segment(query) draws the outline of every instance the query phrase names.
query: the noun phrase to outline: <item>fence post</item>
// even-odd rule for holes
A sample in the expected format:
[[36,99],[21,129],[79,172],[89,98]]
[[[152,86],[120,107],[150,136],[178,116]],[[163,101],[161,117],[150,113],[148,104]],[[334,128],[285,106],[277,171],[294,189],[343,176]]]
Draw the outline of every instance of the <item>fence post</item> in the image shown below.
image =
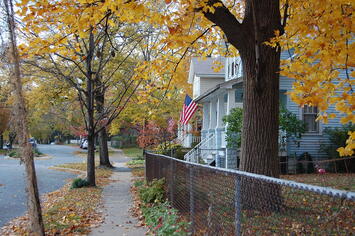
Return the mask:
[[192,236],[194,233],[194,206],[193,189],[193,167],[191,164],[189,167],[189,194],[190,198],[189,200],[190,210],[190,214],[191,230]]
[[170,189],[170,201],[172,205],[173,207],[174,205],[174,177],[175,177],[174,170],[174,160],[172,159],[170,159],[170,185],[169,183]]
[[241,205],[241,178],[238,174],[235,179],[235,223],[236,225],[235,230],[235,234],[236,236],[240,236],[242,235],[241,228],[241,216],[242,218],[241,210],[242,206]]
[[145,178],[148,183],[148,176],[147,169],[149,168],[147,168],[149,164],[147,158],[147,154],[144,148],[143,151],[143,156],[145,160]]

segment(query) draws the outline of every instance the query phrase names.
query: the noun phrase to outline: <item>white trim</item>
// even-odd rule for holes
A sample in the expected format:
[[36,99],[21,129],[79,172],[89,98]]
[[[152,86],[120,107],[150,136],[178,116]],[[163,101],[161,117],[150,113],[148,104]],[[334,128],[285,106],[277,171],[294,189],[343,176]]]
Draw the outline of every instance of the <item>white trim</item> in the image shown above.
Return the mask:
[[[322,136],[323,134],[323,123],[321,121],[317,121],[318,123],[318,132],[305,132],[305,133],[301,135],[303,136]],[[304,121],[303,114],[303,107],[299,107],[299,115],[300,113],[299,119],[303,121]]]

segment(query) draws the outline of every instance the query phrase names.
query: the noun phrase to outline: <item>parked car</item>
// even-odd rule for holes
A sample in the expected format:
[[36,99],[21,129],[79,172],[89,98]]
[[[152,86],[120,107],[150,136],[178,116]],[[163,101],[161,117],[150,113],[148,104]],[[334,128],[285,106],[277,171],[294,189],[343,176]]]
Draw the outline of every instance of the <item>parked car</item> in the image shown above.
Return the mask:
[[29,142],[32,146],[34,148],[38,147],[37,146],[37,142],[34,138],[30,138],[29,141]]
[[85,139],[81,146],[82,149],[87,149],[88,147],[88,140]]
[[87,139],[81,139],[79,144],[81,145],[79,145],[81,149],[82,147],[83,149],[83,145],[86,140],[87,142]]

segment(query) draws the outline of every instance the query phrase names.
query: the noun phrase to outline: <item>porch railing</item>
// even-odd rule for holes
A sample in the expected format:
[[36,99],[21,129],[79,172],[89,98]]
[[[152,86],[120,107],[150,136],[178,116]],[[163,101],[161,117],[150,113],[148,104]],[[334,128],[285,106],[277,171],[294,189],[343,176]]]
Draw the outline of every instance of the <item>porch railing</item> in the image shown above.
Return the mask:
[[214,139],[214,133],[209,133],[205,139],[204,139],[193,148],[186,154],[185,154],[184,158],[186,161],[198,163],[199,162],[199,158],[201,158],[201,147],[203,147],[205,145],[210,143],[211,139]]

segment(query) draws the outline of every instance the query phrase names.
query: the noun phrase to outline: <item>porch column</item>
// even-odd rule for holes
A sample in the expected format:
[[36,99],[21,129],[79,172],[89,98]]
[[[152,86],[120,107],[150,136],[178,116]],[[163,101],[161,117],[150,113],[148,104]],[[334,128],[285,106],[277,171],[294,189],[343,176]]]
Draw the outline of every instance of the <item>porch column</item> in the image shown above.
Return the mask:
[[227,109],[226,113],[227,115],[230,114],[230,110],[235,107],[235,90],[233,89],[228,89],[227,92],[228,94]]
[[210,122],[210,102],[207,102],[203,103],[203,119],[201,135],[202,135],[202,139],[206,138],[208,133]]
[[216,105],[217,109],[216,120],[215,134],[216,140],[215,144],[216,152],[216,166],[218,167],[222,167],[222,154],[223,154],[221,149],[222,139],[222,131],[224,130],[223,119],[224,113],[225,115],[224,108],[224,94],[220,94],[217,99],[217,103]]
[[[210,105],[210,117],[209,130],[209,134],[213,133],[214,135],[215,133],[217,110],[217,103],[216,99],[213,100],[211,100]],[[211,149],[215,149],[216,141],[214,136],[213,138],[211,138],[208,144],[208,148]],[[212,154],[213,151],[214,150],[210,150]]]
[[[236,151],[232,149],[226,148],[226,157],[225,164],[226,168],[231,168],[235,169],[237,165],[237,160]],[[235,89],[228,89],[227,92],[228,95],[227,108],[226,114],[229,115],[231,112],[231,108],[232,110],[235,106],[236,108],[235,99]],[[225,127],[225,133],[227,130],[228,123]]]
[[189,122],[186,126],[186,131],[187,129],[186,133],[187,132],[186,136],[187,142],[187,147],[189,147],[189,149],[192,145],[192,136],[191,132],[192,130],[192,126]]
[[209,111],[210,115],[209,114],[210,118],[209,127],[210,132],[214,130],[216,126],[217,116],[217,102],[216,100],[212,100],[210,103],[210,113]]

